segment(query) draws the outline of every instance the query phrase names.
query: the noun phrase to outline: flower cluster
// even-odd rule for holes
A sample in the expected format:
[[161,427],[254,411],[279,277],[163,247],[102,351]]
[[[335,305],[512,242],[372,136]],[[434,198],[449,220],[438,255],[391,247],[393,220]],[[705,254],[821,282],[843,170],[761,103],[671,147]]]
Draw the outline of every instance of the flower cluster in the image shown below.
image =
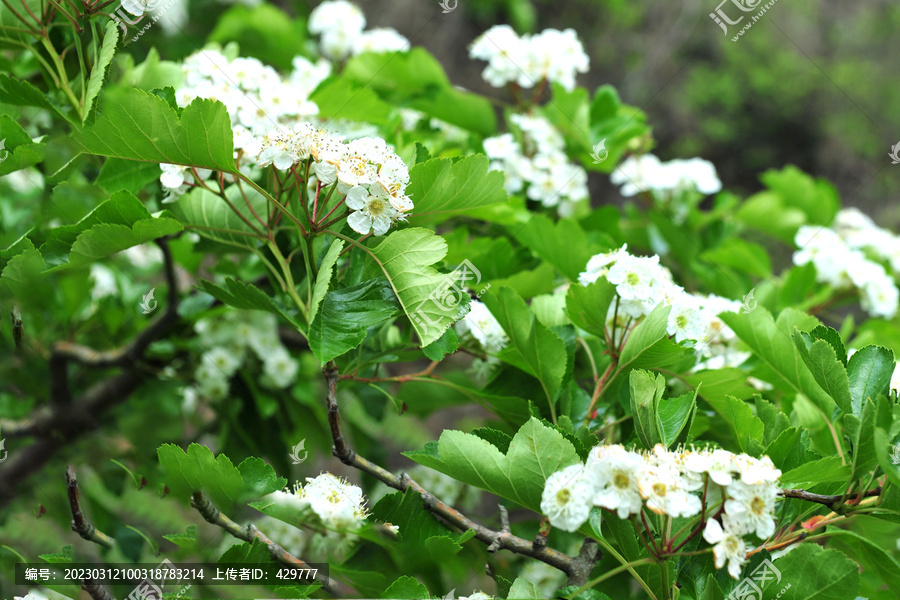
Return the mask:
[[258,164],[262,167],[273,165],[280,170],[287,170],[299,163],[311,160],[312,172],[322,186],[336,185],[338,191],[345,196],[342,201],[353,211],[348,218],[348,224],[356,231],[364,235],[374,230],[375,235],[384,235],[393,223],[404,220],[414,204],[405,193],[409,180],[409,169],[403,161],[383,139],[367,137],[346,142],[343,137],[323,129],[318,129],[310,123],[298,123],[290,131],[272,130],[263,138]]
[[616,325],[626,330],[635,320],[650,314],[658,305],[663,304],[671,307],[668,317],[667,331],[678,343],[693,341],[698,351],[705,357],[717,357],[722,364],[707,365],[708,369],[736,365],[746,359],[747,354],[736,352],[737,335],[717,316],[724,312],[738,312],[741,308],[740,302],[710,294],[704,295],[689,293],[675,283],[670,271],[660,263],[657,255],[646,257],[635,256],[627,252],[627,244],[618,249],[593,256],[589,261],[584,272],[579,275],[579,282],[586,286],[603,276],[616,287],[618,300],[610,305],[607,321],[616,320]]
[[491,168],[503,171],[506,177],[505,187],[508,193],[516,193],[525,189],[528,198],[548,207],[557,207],[562,217],[571,215],[577,202],[588,198],[587,173],[582,167],[570,163],[566,154],[564,139],[557,129],[546,119],[539,116],[510,114],[510,121],[521,132],[522,142],[517,141],[512,132],[485,139],[483,144],[486,155],[492,160]]
[[195,401],[197,394],[214,401],[227,397],[230,379],[238,369],[260,371],[260,383],[268,389],[282,389],[290,386],[296,378],[298,365],[281,343],[277,332],[277,320],[274,315],[259,311],[230,311],[214,318],[200,319],[195,325],[199,344],[203,351],[201,362],[194,371],[195,386],[184,391],[186,401],[190,404]]
[[463,319],[457,322],[455,326],[457,333],[462,336],[468,333],[477,340],[485,351],[496,353],[503,349],[508,344],[508,337],[497,320],[492,314],[484,303],[478,300],[472,300],[470,304],[470,310]]
[[588,518],[591,508],[595,506],[615,512],[622,520],[641,513],[645,508],[659,515],[688,518],[701,514],[713,516],[705,523],[703,536],[713,547],[716,567],[721,569],[727,561],[730,576],[738,579],[748,546],[743,536],[753,534],[764,540],[773,534],[775,529],[774,512],[780,473],[768,456],[757,459],[745,454],[737,455],[722,449],[697,449],[670,451],[658,444],[651,452],[635,452],[616,445],[593,447],[585,464],[575,464],[553,474],[546,481],[540,508],[552,525],[566,531],[576,531]]
[[[260,150],[261,137],[272,128],[288,127],[296,121],[314,119],[319,111],[318,106],[308,98],[319,84],[331,74],[331,65],[326,59],[313,63],[300,56],[293,59],[293,71],[284,79],[271,67],[254,58],[238,57],[231,59],[215,49],[206,49],[195,53],[185,59],[182,66],[182,84],[176,92],[176,102],[181,107],[185,107],[198,97],[219,101],[226,106],[232,126],[235,156],[242,171],[253,165]],[[173,201],[189,189],[187,184],[196,183],[194,173],[202,180],[209,176],[210,171],[178,165],[161,164],[162,175],[160,179],[163,187],[169,194],[167,201]]]
[[651,153],[638,156],[632,156],[623,161],[610,176],[611,183],[622,186],[619,193],[628,198],[647,191],[665,193],[675,193],[686,190],[695,190],[704,195],[714,194],[722,190],[722,185],[717,175],[714,165],[708,161],[698,158],[686,160],[674,160],[664,163]]
[[267,497],[278,504],[294,507],[300,513],[311,511],[326,528],[341,531],[359,529],[367,517],[366,501],[361,488],[329,473],[323,473],[314,478],[306,478],[307,485],[295,484],[292,491],[275,491]]
[[[837,216],[835,229],[823,228],[812,226],[801,226],[795,237],[795,243],[799,249],[793,255],[794,264],[801,266],[811,262],[815,268],[818,281],[829,285],[836,289],[856,289],[860,292],[862,306],[871,316],[893,318],[897,313],[900,294],[892,277],[881,264],[869,258],[866,252],[873,254],[878,258],[890,261],[893,269],[895,260],[900,262],[900,253],[896,257],[892,247],[897,248],[898,242],[887,242],[894,235],[877,227],[866,217],[857,211],[843,211]],[[882,241],[887,243],[884,249],[879,246]]]
[[538,34],[519,36],[509,25],[499,25],[491,28],[473,42],[469,53],[471,58],[487,61],[488,65],[483,72],[483,78],[493,87],[502,87],[512,82],[523,88],[531,88],[543,81],[558,83],[568,91],[574,90],[576,73],[587,73],[589,66],[589,59],[574,29],[559,30],[547,29]]
[[345,0],[331,0],[322,3],[311,12],[308,25],[310,33],[320,36],[320,50],[323,55],[333,60],[339,61],[364,52],[386,52],[405,51],[411,46],[408,40],[392,28],[377,28],[365,31],[366,19],[361,9],[354,4]]

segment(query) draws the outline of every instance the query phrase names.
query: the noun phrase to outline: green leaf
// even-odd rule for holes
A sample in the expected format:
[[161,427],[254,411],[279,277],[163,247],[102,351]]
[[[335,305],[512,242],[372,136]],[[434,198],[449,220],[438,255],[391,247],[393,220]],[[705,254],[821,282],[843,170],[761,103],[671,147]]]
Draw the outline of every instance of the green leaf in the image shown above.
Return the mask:
[[148,184],[158,179],[161,174],[159,166],[155,164],[122,159],[111,157],[106,160],[100,170],[95,183],[109,193],[124,190],[136,195]]
[[561,219],[555,225],[547,216],[540,214],[528,215],[528,222],[523,226],[519,222],[507,228],[518,241],[559,270],[570,281],[576,282],[580,273],[584,271],[590,258],[602,249],[590,242],[578,223],[571,219]]
[[850,555],[863,566],[876,573],[882,582],[891,590],[900,590],[900,563],[888,552],[877,544],[853,531],[829,527],[828,533],[837,536],[832,538],[851,550]]
[[516,432],[505,454],[487,441],[475,435],[453,430],[444,430],[438,442],[420,451],[404,452],[404,455],[421,464],[433,468],[462,482],[488,491],[539,513],[541,498],[546,480],[551,474],[568,466],[581,462],[573,445],[559,432],[542,424],[538,419],[532,418]]
[[879,346],[867,346],[853,354],[847,364],[847,371],[853,406],[853,414],[859,416],[861,408],[867,399],[874,400],[881,394],[887,394],[890,384],[891,377],[896,366],[892,350]]
[[244,492],[247,496],[254,497],[261,497],[277,490],[283,489],[287,484],[287,480],[283,477],[277,477],[272,466],[268,464],[260,458],[256,457],[248,457],[238,465],[238,469],[241,475],[245,488]]
[[21,106],[32,106],[51,110],[74,126],[80,125],[72,107],[67,105],[62,105],[49,98],[30,83],[26,81],[16,79],[4,73],[0,73],[0,102]]
[[858,565],[838,550],[825,549],[815,544],[807,543],[800,545],[785,556],[776,561],[774,565],[782,575],[782,581],[769,580],[768,586],[764,588],[765,597],[771,598],[788,583],[788,577],[791,585],[789,596],[791,600],[847,600],[857,597],[860,577]]
[[421,348],[426,357],[433,361],[440,361],[447,355],[456,352],[458,348],[458,335],[453,327],[447,329],[441,337],[430,344]]
[[92,113],[95,99],[99,94],[108,68],[114,56],[119,37],[119,29],[116,23],[110,19],[106,24],[101,48],[92,69],[85,93],[83,108],[83,122],[87,122]]
[[417,224],[439,220],[456,213],[507,201],[503,174],[498,171],[488,171],[489,159],[481,154],[475,154],[454,161],[448,158],[434,158],[414,166],[410,171],[410,184],[406,190],[415,203],[415,207],[409,218],[410,223]]
[[789,337],[795,326],[802,330],[811,317],[791,309],[783,310],[776,322],[765,308],[761,306],[749,313],[723,313],[720,317],[750,349],[768,369],[767,375],[772,375],[772,383],[784,389],[803,394],[822,410],[826,415],[830,415],[835,402],[820,386],[801,358],[799,350]]
[[221,453],[216,458],[208,447],[194,443],[189,446],[187,451],[173,444],[164,444],[159,447],[157,453],[166,483],[175,497],[188,498],[194,491],[204,491],[220,510],[229,510],[237,504],[244,487],[242,475],[228,457]]
[[763,246],[735,237],[729,237],[724,239],[720,245],[703,253],[703,257],[715,264],[725,265],[759,278],[770,278],[772,275],[771,262],[768,254]]
[[841,458],[836,456],[830,456],[803,464],[784,473],[780,479],[781,486],[800,486],[804,484],[839,482],[848,482],[851,470],[849,466],[841,464]]
[[768,445],[784,431],[790,427],[790,421],[787,415],[770,402],[757,395],[755,399],[756,414],[765,425],[764,444]]
[[871,400],[867,399],[863,405],[859,419],[853,415],[844,415],[843,422],[846,428],[851,446],[851,470],[850,481],[854,481],[865,476],[877,466],[878,462],[875,446],[876,418],[876,404]]
[[629,384],[631,410],[634,417],[635,431],[646,449],[650,449],[661,442],[658,421],[659,405],[666,387],[665,378],[660,374],[655,375],[649,371],[635,370],[630,373]]
[[765,427],[762,421],[752,413],[750,406],[745,402],[733,397],[727,397],[727,411],[722,415],[730,426],[733,434],[743,452],[756,456],[762,451]]
[[545,597],[543,595],[538,589],[536,585],[524,578],[518,576],[515,580],[506,598],[518,600],[524,600],[541,599]]
[[465,130],[472,131],[486,137],[492,135],[496,132],[497,122],[493,106],[489,100],[479,95],[451,87],[429,88],[409,101],[409,107],[423,112],[430,116],[459,127]]
[[310,96],[310,100],[316,103],[320,109],[318,116],[323,119],[346,119],[363,121],[375,124],[382,124],[388,122],[393,111],[392,107],[383,101],[379,97],[372,89],[359,85],[344,78],[332,78],[321,83],[314,93]]
[[795,328],[792,333],[792,337],[801,357],[818,384],[836,403],[845,414],[859,414],[859,407],[853,409],[847,371],[831,343],[825,340],[817,340],[810,335]]
[[668,315],[671,308],[661,303],[638,324],[629,335],[619,359],[619,372],[623,372],[627,369],[636,368],[652,368],[665,367],[679,361],[693,350],[680,346],[668,338],[667,329]]
[[311,325],[309,334],[310,348],[320,362],[325,363],[357,347],[366,337],[368,328],[378,324],[398,314],[401,308],[388,281],[384,278],[374,278],[351,287],[328,292],[321,303],[321,307]]
[[260,310],[278,315],[284,318],[296,327],[301,327],[300,323],[288,312],[275,304],[272,298],[250,283],[245,283],[226,277],[224,288],[206,280],[201,280],[200,285],[202,290],[227,305],[244,310]]
[[576,326],[601,339],[605,339],[606,319],[609,307],[615,296],[615,287],[604,278],[600,278],[586,287],[579,284],[570,285],[566,295],[566,312],[570,319]]
[[268,204],[266,199],[253,189],[244,187],[250,206],[244,200],[240,190],[236,185],[226,188],[225,195],[244,218],[242,219],[222,198],[203,188],[196,188],[181,196],[173,206],[173,212],[185,225],[194,230],[200,235],[221,243],[240,247],[255,246],[263,238],[248,222],[261,232],[262,226],[252,214],[263,215],[267,213]]
[[752,397],[753,389],[747,383],[747,372],[737,368],[724,368],[713,370],[704,370],[685,376],[685,381],[694,388],[699,387],[699,396],[706,400],[720,415],[728,411],[728,396],[732,396],[743,400]]
[[428,589],[414,578],[410,576],[402,576],[395,581],[385,590],[383,598],[392,599],[403,599],[418,600],[429,597]]
[[448,327],[467,313],[469,297],[456,287],[454,274],[446,275],[440,274],[431,266],[442,259],[447,253],[447,243],[432,231],[421,228],[411,228],[394,232],[378,245],[370,250],[380,269],[388,279],[404,311],[409,318],[420,340],[420,346],[426,346],[440,338]]
[[315,318],[318,312],[319,306],[328,291],[333,275],[335,265],[339,257],[344,244],[344,240],[336,239],[332,243],[328,250],[319,267],[318,274],[310,303],[309,316],[309,321],[312,322]]
[[164,534],[162,537],[182,548],[192,549],[196,546],[198,526],[194,524],[187,526],[184,533],[172,534]]
[[698,389],[677,397],[663,400],[659,403],[657,416],[660,441],[669,449],[686,442],[697,406],[696,400]]
[[178,164],[229,172],[235,172],[233,156],[233,136],[227,110],[223,103],[197,98],[179,116],[163,98],[132,88],[111,88],[104,91],[102,110],[93,124],[73,134],[73,139],[89,153],[141,161]]
[[161,217],[141,220],[134,223],[131,227],[123,225],[108,224],[104,223],[93,226],[85,232],[81,233],[72,245],[68,259],[70,265],[76,265],[94,261],[129,248],[138,245],[169,235],[182,231],[183,227],[181,223],[174,219]]
[[511,288],[501,287],[498,292],[485,295],[483,301],[509,337],[509,349],[518,360],[516,361],[539,380],[549,403],[553,403],[560,388],[567,364],[567,356],[565,344],[553,331],[540,323],[526,304]]
[[39,163],[44,160],[46,142],[35,143],[25,130],[14,120],[9,115],[1,115],[0,120],[0,157],[4,158],[0,164],[0,177]]

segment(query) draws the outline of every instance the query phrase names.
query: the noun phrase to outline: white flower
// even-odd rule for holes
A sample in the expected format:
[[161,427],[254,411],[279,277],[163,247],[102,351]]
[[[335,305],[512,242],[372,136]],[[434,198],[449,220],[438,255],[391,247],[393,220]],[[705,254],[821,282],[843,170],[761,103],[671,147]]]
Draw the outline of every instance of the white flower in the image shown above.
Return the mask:
[[642,497],[646,500],[647,508],[657,514],[678,517],[690,517],[700,513],[702,506],[700,499],[687,491],[685,483],[678,472],[664,464],[651,464],[642,469],[637,480],[638,488]]
[[107,296],[112,296],[118,293],[118,289],[115,275],[112,270],[100,263],[92,263],[90,271],[90,278],[93,283],[91,294],[93,300],[95,301]]
[[775,531],[775,522],[773,517],[777,495],[777,487],[769,483],[757,485],[748,485],[739,480],[726,487],[729,498],[725,503],[725,512],[729,517],[735,531],[742,534],[749,533],[755,533],[759,538],[764,540],[770,537]]
[[640,456],[626,451],[619,446],[599,446],[591,451],[587,463],[588,472],[597,490],[592,502],[598,506],[616,511],[619,518],[626,519],[631,515],[641,513],[642,499],[636,482],[645,463]]
[[298,369],[297,363],[281,345],[270,350],[263,360],[263,382],[267,387],[277,389],[282,389],[287,387],[293,383]]
[[552,474],[546,481],[542,496],[541,511],[549,518],[550,524],[560,529],[571,532],[576,530],[588,519],[595,490],[590,478],[586,477],[585,465],[579,463]]
[[774,482],[782,475],[781,471],[775,467],[770,457],[766,456],[758,459],[749,456],[745,454],[735,456],[734,460],[740,473],[740,479],[744,484],[751,485],[759,485]]
[[586,270],[579,275],[579,281],[582,285],[586,286],[594,282],[600,277],[606,277],[610,265],[614,263],[621,257],[627,254],[627,243],[620,248],[606,253],[597,254],[591,257],[586,266]]
[[199,394],[211,400],[221,400],[227,396],[229,389],[229,381],[227,376],[219,369],[208,361],[203,361],[194,372],[194,376],[197,384],[196,388]]
[[235,354],[223,347],[215,347],[205,353],[203,359],[206,363],[219,370],[226,377],[230,377],[236,370],[240,366],[241,362]]
[[380,53],[391,52],[405,51],[409,49],[411,45],[409,40],[392,28],[375,28],[364,32],[356,38],[353,49],[353,54],[358,54],[366,52]]
[[327,527],[337,529],[351,529],[360,527],[366,517],[365,500],[361,488],[348,483],[344,480],[328,473],[324,473],[315,478],[307,478],[308,483],[302,488],[302,497],[309,505]]
[[353,230],[365,235],[373,231],[375,235],[385,235],[394,219],[398,217],[399,213],[387,200],[370,194],[363,186],[358,186],[348,191],[345,202],[347,207],[355,210],[348,217],[348,223]]
[[714,561],[716,568],[722,568],[728,561],[728,571],[731,577],[739,579],[742,565],[746,560],[747,547],[743,539],[737,534],[728,530],[724,530],[718,521],[711,518],[707,523],[703,535],[704,539],[713,545]]
[[706,473],[715,484],[722,486],[730,485],[733,480],[733,475],[739,471],[733,453],[720,449],[716,449],[712,451],[705,450],[688,454],[685,461],[685,466],[689,471],[700,474]]
[[705,338],[707,331],[707,322],[703,313],[702,307],[694,296],[685,293],[677,295],[671,306],[667,324],[667,333],[675,337],[676,342],[681,342],[685,340],[701,341]]

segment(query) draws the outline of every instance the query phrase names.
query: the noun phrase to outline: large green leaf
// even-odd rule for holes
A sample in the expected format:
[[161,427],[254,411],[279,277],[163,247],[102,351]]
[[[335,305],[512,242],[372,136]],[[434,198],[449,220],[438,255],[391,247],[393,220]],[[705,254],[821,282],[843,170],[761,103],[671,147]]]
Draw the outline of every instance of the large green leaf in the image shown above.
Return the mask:
[[764,426],[762,421],[753,414],[748,403],[733,397],[727,397],[727,408],[723,415],[731,428],[732,433],[740,446],[741,450],[755,456],[763,450]]
[[392,583],[384,592],[383,598],[416,600],[429,597],[428,589],[421,583],[413,577],[404,575]]
[[516,239],[536,254],[554,266],[570,281],[577,281],[580,273],[584,271],[590,258],[604,249],[589,241],[585,233],[576,221],[569,219],[561,219],[556,224],[543,214],[528,215],[528,220],[524,225],[518,223],[508,226],[508,230],[513,234]]
[[867,346],[854,353],[847,363],[847,371],[849,382],[849,389],[852,399],[853,414],[859,416],[863,405],[867,399],[876,400],[879,394],[887,394],[890,384],[891,377],[896,366],[892,350],[879,346]]
[[314,320],[316,316],[321,302],[324,298],[330,286],[333,275],[334,267],[340,255],[344,242],[338,239],[333,241],[322,262],[319,267],[318,274],[310,303],[309,317],[310,323]]
[[121,190],[125,190],[137,195],[143,187],[153,181],[159,179],[161,172],[158,164],[133,161],[111,157],[106,160],[102,166],[95,182],[98,186],[110,193]]
[[739,368],[724,368],[713,370],[703,370],[686,376],[685,381],[695,388],[699,387],[699,396],[706,400],[718,413],[722,414],[728,410],[728,396],[732,396],[742,400],[749,398],[753,395],[753,389],[747,383],[748,374]]
[[835,402],[820,386],[801,358],[799,350],[790,338],[794,327],[803,330],[810,321],[810,317],[792,309],[783,310],[776,322],[765,308],[760,306],[750,313],[724,313],[720,316],[768,369],[767,375],[772,376],[772,383],[784,389],[803,394],[813,402],[825,415],[830,415]]
[[615,296],[615,287],[604,278],[600,278],[586,287],[579,284],[571,284],[566,295],[566,313],[574,324],[589,333],[601,339],[605,339],[606,321],[608,309]]
[[406,190],[415,203],[415,207],[409,218],[411,223],[431,222],[439,218],[508,200],[504,187],[504,175],[498,171],[488,171],[489,161],[485,155],[475,154],[454,161],[448,158],[434,158],[414,166],[410,171],[410,184]]
[[827,550],[815,544],[805,543],[773,563],[782,576],[777,581],[771,577],[763,591],[765,600],[773,599],[790,582],[789,594],[783,595],[793,600],[850,600],[857,597],[860,577],[858,565],[838,550]]
[[331,291],[326,294],[316,315],[310,326],[309,335],[310,348],[321,363],[325,363],[357,347],[366,337],[368,328],[378,324],[400,313],[400,306],[388,281],[382,277],[365,281],[352,287]]
[[514,436],[506,454],[487,441],[475,435],[453,430],[445,430],[437,443],[431,442],[421,451],[404,452],[406,456],[419,463],[442,472],[462,482],[483,489],[540,513],[540,504],[545,482],[551,474],[568,466],[581,462],[573,445],[558,431],[541,423],[537,418],[531,418]]
[[867,399],[863,405],[859,419],[853,415],[844,415],[843,421],[848,433],[849,441],[851,445],[851,471],[850,480],[854,481],[863,477],[878,465],[875,446],[876,420],[876,406],[873,401]]
[[233,147],[233,136],[227,110],[223,103],[197,98],[178,115],[168,102],[159,96],[131,88],[110,88],[105,91],[95,123],[73,134],[73,138],[89,153],[141,161],[186,165],[228,172],[234,172]]
[[277,305],[271,297],[250,283],[239,282],[232,278],[226,278],[225,287],[219,286],[207,280],[201,280],[200,285],[201,289],[223,303],[242,310],[261,310],[275,314],[284,318],[296,327],[301,328],[301,324],[291,312]]
[[848,482],[851,471],[850,467],[842,464],[841,458],[837,456],[831,456],[809,462],[784,473],[780,479],[781,485],[786,487],[807,485],[819,483],[842,482]]
[[840,357],[836,354],[834,346],[827,340],[817,339],[810,335],[795,328],[792,333],[792,337],[801,357],[818,384],[837,404],[845,414],[859,414],[859,406],[854,411],[847,371]]
[[20,80],[0,72],[0,102],[22,106],[32,106],[52,110],[75,126],[79,124],[73,107],[62,104],[50,98],[27,81]]
[[545,597],[539,590],[536,585],[522,577],[517,577],[513,583],[508,595],[509,599],[524,600],[541,599]]
[[0,120],[0,154],[0,177],[39,163],[44,159],[46,142],[35,143],[20,125],[8,115],[1,115]]
[[501,287],[498,292],[485,295],[483,300],[509,337],[509,351],[515,358],[516,366],[522,367],[540,381],[548,402],[554,403],[567,367],[567,355],[564,341],[551,330],[539,322],[534,314],[520,297],[511,288]]
[[[394,232],[378,245],[370,250],[379,270],[387,277],[404,311],[409,318],[419,338],[421,346],[426,346],[439,339],[450,325],[468,312],[469,296],[457,286],[457,273],[441,274],[431,266],[444,258],[447,252],[447,243],[432,231],[424,228],[411,228]],[[377,270],[370,267],[369,272]]]
[[630,404],[635,426],[635,431],[646,449],[651,449],[661,441],[658,426],[658,417],[659,405],[666,387],[665,379],[662,375],[640,370],[635,370],[630,373],[629,382]]
[[619,371],[624,373],[627,369],[638,368],[650,368],[665,367],[679,361],[693,350],[680,346],[668,338],[667,325],[670,308],[661,303],[631,331],[619,358]]
[[200,235],[222,243],[234,246],[255,246],[262,238],[254,228],[261,230],[262,226],[256,219],[254,212],[263,219],[267,213],[267,201],[262,195],[252,189],[245,187],[246,201],[237,185],[226,188],[225,195],[238,212],[243,215],[243,219],[234,211],[224,199],[203,188],[195,188],[179,198],[178,202],[173,205],[173,213],[187,226],[193,229]]
[[252,498],[261,496],[283,488],[286,484],[286,479],[276,477],[271,466],[266,464],[260,458],[248,458],[236,468],[227,456],[219,454],[216,458],[208,447],[193,443],[185,450],[173,444],[163,444],[158,448],[157,453],[167,486],[175,497],[188,498],[194,491],[204,491],[219,509],[228,511],[234,508],[240,503]]

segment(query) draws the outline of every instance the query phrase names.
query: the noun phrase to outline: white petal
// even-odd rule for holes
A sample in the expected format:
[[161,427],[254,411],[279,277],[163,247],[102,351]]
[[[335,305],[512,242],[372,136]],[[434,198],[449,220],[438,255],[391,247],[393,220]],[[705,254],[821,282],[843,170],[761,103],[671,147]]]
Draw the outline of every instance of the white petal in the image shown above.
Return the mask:
[[368,216],[361,212],[354,212],[349,215],[348,219],[348,223],[353,230],[363,235],[368,234],[372,227],[372,219]]
[[355,210],[361,210],[366,206],[366,202],[368,198],[368,192],[363,186],[355,186],[347,193],[345,202],[348,207]]

